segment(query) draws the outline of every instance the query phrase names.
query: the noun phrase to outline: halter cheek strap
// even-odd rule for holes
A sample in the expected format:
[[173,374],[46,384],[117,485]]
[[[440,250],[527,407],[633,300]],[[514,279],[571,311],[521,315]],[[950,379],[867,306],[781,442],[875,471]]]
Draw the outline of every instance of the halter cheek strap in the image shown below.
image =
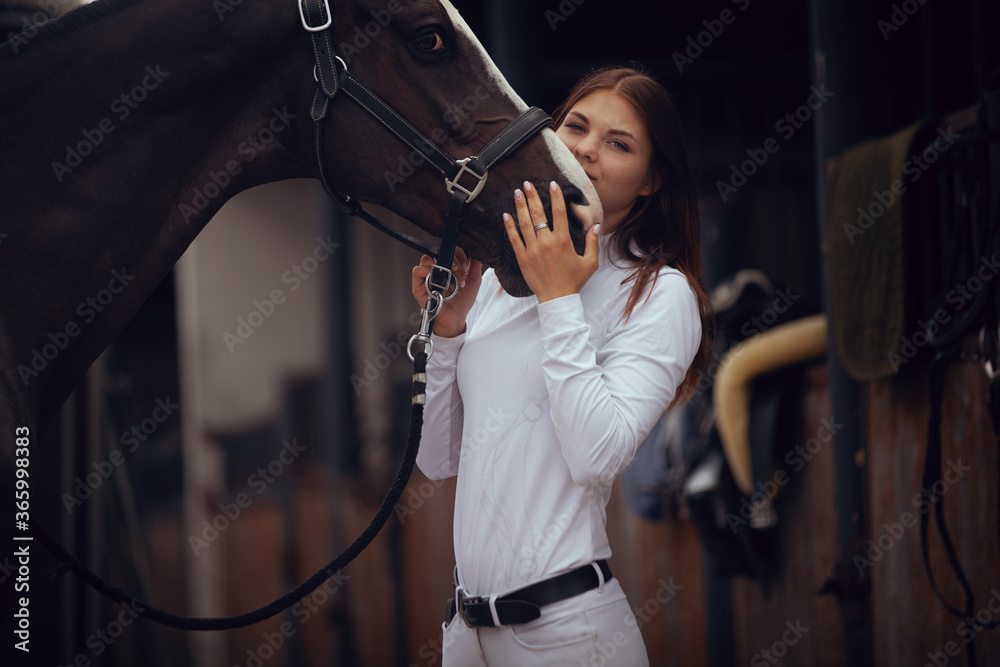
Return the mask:
[[[314,123],[314,146],[320,179],[327,194],[347,213],[361,218],[381,231],[413,248],[437,259],[425,282],[429,298],[423,310],[420,331],[409,341],[408,354],[413,359],[412,345],[416,342],[422,342],[428,355],[433,351],[430,335],[435,317],[443,302],[457,294],[457,284],[451,270],[459,232],[468,204],[480,194],[487,180],[490,168],[500,160],[516,151],[521,145],[551,123],[549,115],[537,107],[527,109],[485,145],[478,155],[455,160],[411,124],[398,112],[351,75],[344,61],[335,54],[330,31],[332,20],[328,0],[298,0],[301,23],[310,36],[316,61],[313,73],[317,86],[310,115]],[[419,153],[444,176],[446,190],[451,195],[440,247],[436,249],[398,230],[366,212],[357,200],[336,191],[329,182],[323,152],[323,123],[332,100],[341,91],[353,100],[401,141]]]
[[[440,270],[451,266],[459,228],[467,205],[479,195],[488,177],[488,170],[500,160],[510,154],[552,121],[549,115],[537,107],[529,108],[493,138],[477,155],[455,160],[411,124],[398,112],[351,75],[344,61],[336,55],[331,36],[332,17],[327,0],[298,0],[303,26],[310,36],[316,61],[313,74],[317,84],[310,116],[314,122],[314,144],[320,179],[328,195],[348,214],[362,218],[377,228],[411,247],[438,259],[433,284],[445,291],[451,279]],[[405,144],[422,155],[428,163],[443,175],[447,192],[452,195],[440,248],[436,249],[394,228],[366,212],[356,200],[335,190],[329,182],[323,156],[322,125],[332,99],[342,91]]]

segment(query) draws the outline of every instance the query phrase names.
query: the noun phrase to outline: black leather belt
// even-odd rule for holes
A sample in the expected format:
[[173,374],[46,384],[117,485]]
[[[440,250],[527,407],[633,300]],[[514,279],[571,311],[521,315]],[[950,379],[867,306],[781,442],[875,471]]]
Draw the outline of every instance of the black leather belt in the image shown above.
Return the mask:
[[[465,597],[460,587],[456,592],[458,599],[458,612],[469,627],[494,627],[498,625],[494,620],[494,613],[500,625],[508,625],[526,623],[539,617],[543,606],[575,596],[598,587],[602,583],[592,563],[496,598],[491,607],[490,597]],[[596,562],[606,582],[613,576],[605,559]],[[446,623],[450,623],[456,612],[456,602],[453,598],[448,600]]]

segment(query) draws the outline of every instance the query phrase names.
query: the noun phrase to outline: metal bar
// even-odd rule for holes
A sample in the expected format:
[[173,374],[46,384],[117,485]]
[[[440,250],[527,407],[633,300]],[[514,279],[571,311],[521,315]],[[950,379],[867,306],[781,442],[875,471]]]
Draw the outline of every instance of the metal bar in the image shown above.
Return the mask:
[[[871,79],[871,55],[865,40],[846,39],[864,26],[872,26],[865,0],[810,0],[810,30],[814,84],[836,94],[817,113],[815,119],[815,152],[818,235],[821,248],[825,247],[827,219],[827,163],[852,145],[874,134],[873,83]],[[835,342],[836,321],[829,317],[827,360],[832,415],[844,427],[833,437],[836,483],[836,510],[838,521],[838,549],[842,563],[848,563],[867,535],[865,504],[865,443],[862,399],[858,383],[848,376],[839,358]],[[830,590],[837,595],[844,629],[844,664],[862,667],[873,663],[871,598],[865,582],[847,574],[852,568],[842,567],[840,576],[835,575]],[[821,252],[821,286],[825,313],[832,313],[827,256]]]
[[[86,427],[85,457],[78,467],[84,480],[92,470],[91,462],[101,461],[106,457],[103,437],[104,393],[103,389],[107,356],[106,349],[91,366],[84,380],[86,388]],[[85,563],[96,573],[103,577],[107,575],[106,564],[107,560],[106,547],[108,543],[106,532],[106,514],[108,507],[105,494],[95,492],[83,509],[84,522],[86,526],[85,543]],[[88,587],[84,595],[85,603],[84,621],[89,623],[104,618],[106,609],[102,596],[96,591]]]
[[[178,360],[181,404],[186,407],[180,412],[183,465],[183,500],[184,532],[189,535],[201,534],[203,520],[211,520],[205,509],[211,505],[210,500],[220,496],[222,485],[218,471],[224,469],[212,454],[205,427],[205,402],[202,371],[204,364],[200,323],[197,244],[187,250],[176,265],[174,272],[177,310]],[[218,589],[221,571],[218,554],[220,550],[207,550],[197,557],[191,549],[185,548],[189,615],[201,617],[218,617],[225,611]],[[224,633],[212,632],[189,632],[189,664],[193,667],[209,667],[225,663],[226,639]]]
[[[78,607],[80,590],[83,585],[76,577],[62,577],[60,587],[62,630],[60,634],[60,651],[65,663],[71,663],[78,648],[83,642],[84,637],[80,632]],[[75,389],[67,400],[60,412],[60,461],[61,475],[60,488],[73,489],[73,475],[76,464],[76,408],[79,401],[79,389]],[[75,523],[70,516],[59,514],[61,543],[74,549],[76,536]]]

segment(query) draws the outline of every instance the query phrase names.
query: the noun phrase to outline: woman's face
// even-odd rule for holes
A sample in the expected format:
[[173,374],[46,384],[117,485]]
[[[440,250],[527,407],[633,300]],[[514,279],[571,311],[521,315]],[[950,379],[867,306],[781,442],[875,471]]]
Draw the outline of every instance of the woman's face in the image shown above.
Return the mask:
[[612,91],[605,89],[589,94],[574,105],[557,131],[557,135],[573,153],[593,183],[604,209],[603,233],[612,231],[626,216],[639,196],[649,195],[653,190],[653,180],[651,167],[652,147],[646,128],[632,104]]

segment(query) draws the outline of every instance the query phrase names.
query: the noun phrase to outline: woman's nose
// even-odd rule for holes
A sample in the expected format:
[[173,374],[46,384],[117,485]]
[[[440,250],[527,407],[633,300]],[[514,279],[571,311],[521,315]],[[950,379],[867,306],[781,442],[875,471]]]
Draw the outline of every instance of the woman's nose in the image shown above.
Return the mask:
[[585,137],[579,141],[575,147],[575,151],[578,158],[584,158],[588,160],[593,160],[596,155],[596,149],[594,141],[589,137]]

